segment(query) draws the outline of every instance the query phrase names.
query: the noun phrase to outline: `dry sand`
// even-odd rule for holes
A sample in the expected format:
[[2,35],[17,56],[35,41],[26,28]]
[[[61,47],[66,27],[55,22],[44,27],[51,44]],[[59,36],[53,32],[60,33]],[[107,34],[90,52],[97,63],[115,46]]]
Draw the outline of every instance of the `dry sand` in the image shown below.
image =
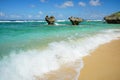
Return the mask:
[[84,68],[81,70],[80,75],[78,80],[120,80],[120,40],[116,40],[109,43],[105,43],[107,44],[102,45],[94,51],[92,52],[90,56],[88,56],[84,57],[83,62],[84,60]]
[[77,80],[77,79],[74,78],[79,78],[78,80],[120,80],[120,40],[116,40],[109,43],[105,43],[107,44],[102,45],[96,49],[96,50],[92,52],[90,56],[87,56],[83,58],[84,63],[84,67],[83,68],[80,72],[80,76],[78,74],[78,77],[77,76],[79,70],[76,70],[80,63],[78,59],[78,62],[72,63],[69,64],[69,63],[62,66],[61,67],[61,68],[55,71],[52,71],[43,75],[43,77],[39,76],[40,75],[35,75],[36,80]]

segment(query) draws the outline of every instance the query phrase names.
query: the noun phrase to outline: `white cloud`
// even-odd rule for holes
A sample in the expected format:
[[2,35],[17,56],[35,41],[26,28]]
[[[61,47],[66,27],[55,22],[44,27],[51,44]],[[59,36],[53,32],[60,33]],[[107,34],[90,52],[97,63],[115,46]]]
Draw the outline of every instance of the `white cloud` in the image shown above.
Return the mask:
[[6,16],[5,15],[5,13],[1,12],[0,13],[0,17]]
[[101,4],[100,0],[90,0],[90,2],[89,2],[91,6],[100,6]]
[[67,1],[63,3],[63,4],[59,6],[57,7],[64,8],[69,7],[73,7],[74,5],[72,1]]
[[79,2],[78,5],[84,7],[86,6],[86,3],[83,2]]

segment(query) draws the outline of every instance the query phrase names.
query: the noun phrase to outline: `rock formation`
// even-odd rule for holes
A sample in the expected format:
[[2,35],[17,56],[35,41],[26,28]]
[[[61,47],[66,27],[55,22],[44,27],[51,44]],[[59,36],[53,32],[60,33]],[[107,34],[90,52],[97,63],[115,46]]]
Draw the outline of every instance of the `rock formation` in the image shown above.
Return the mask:
[[104,17],[104,19],[107,23],[120,24],[120,11],[118,12],[108,16]]
[[53,16],[48,17],[50,16],[46,16],[45,19],[47,21],[48,25],[54,25],[55,19],[55,17]]
[[68,19],[71,21],[72,25],[79,25],[79,23],[83,21],[83,19],[76,17],[69,17]]

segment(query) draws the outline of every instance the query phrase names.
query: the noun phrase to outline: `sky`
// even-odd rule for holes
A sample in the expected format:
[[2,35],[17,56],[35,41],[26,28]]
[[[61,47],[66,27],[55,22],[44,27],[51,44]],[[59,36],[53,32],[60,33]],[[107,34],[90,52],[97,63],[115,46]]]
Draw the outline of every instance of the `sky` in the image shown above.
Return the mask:
[[51,16],[55,16],[56,19],[63,19],[67,20],[69,16],[79,17],[85,19],[103,19],[104,16],[112,14],[112,13],[120,11],[120,0],[0,0],[0,20],[20,20],[37,19],[44,20],[44,19],[46,15]]

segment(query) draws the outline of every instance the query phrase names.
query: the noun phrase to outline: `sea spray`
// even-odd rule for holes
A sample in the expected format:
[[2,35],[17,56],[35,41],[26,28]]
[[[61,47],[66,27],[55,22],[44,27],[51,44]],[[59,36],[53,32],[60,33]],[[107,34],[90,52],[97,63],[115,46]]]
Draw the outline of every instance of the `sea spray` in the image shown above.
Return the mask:
[[[71,39],[67,41],[54,42],[50,43],[49,43],[48,47],[47,47],[43,50],[42,51],[40,50],[33,49],[25,51],[24,50],[18,51],[14,51],[10,53],[10,55],[4,57],[0,62],[0,80],[34,80],[36,79],[35,76],[39,76],[41,77],[46,73],[50,73],[48,72],[56,70],[58,69],[64,64],[75,62],[76,60],[80,60],[80,65],[78,70],[78,74],[79,74],[79,70],[83,67],[82,58],[85,56],[89,55],[89,53],[95,49],[100,45],[108,42],[112,40],[117,39],[120,37],[120,29],[110,29],[106,30],[102,30],[100,33],[85,37],[82,40],[78,38],[76,39]],[[73,79],[77,79],[77,77]],[[63,80],[61,79],[60,79],[58,80]]]

